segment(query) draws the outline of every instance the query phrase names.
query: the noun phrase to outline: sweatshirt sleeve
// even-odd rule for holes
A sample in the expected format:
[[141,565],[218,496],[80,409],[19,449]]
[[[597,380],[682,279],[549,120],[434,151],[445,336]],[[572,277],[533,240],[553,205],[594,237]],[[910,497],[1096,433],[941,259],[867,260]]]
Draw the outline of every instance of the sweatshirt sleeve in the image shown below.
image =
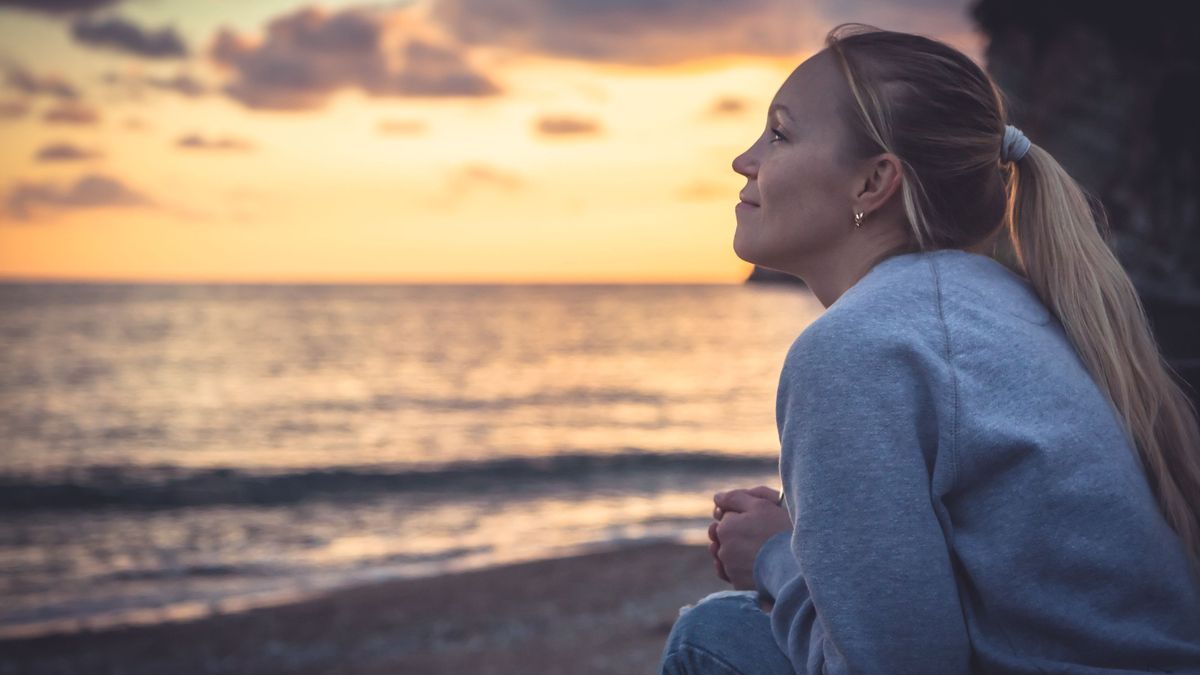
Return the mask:
[[[781,374],[776,408],[781,444],[780,471],[794,526],[785,558],[780,534],[770,540],[756,559],[755,577],[760,589],[776,598],[770,624],[777,643],[800,673],[969,673],[970,645],[947,545],[932,505],[930,475],[939,447],[938,416],[954,414],[954,398],[938,397],[936,378],[946,373],[946,360],[934,349],[857,326],[848,330],[817,320],[793,343]],[[937,408],[938,401],[949,401],[949,410]]]
[[780,588],[787,582],[799,574],[798,565],[790,547],[791,532],[780,532],[770,538],[761,546],[754,563],[753,572],[757,589],[760,594],[772,598],[777,597]]

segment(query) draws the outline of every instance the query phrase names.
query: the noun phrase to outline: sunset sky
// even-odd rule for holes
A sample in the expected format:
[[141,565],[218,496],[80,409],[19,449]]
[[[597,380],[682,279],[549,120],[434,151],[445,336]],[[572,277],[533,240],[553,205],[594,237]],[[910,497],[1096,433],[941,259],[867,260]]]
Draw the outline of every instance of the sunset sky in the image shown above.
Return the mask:
[[752,268],[733,253],[734,204],[746,180],[732,171],[731,161],[762,133],[768,103],[791,70],[819,47],[828,28],[847,20],[943,38],[981,62],[985,42],[967,17],[968,0],[424,0],[407,3],[272,0],[0,0],[0,277],[11,279],[386,282],[737,282]]

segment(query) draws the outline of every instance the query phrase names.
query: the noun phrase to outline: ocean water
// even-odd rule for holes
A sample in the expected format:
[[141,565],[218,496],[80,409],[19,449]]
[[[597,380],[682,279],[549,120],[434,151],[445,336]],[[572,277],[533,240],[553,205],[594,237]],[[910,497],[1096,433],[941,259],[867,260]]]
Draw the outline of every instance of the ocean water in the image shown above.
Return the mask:
[[428,575],[571,553],[649,538],[704,543],[713,491],[762,484],[778,486],[778,440],[773,410],[780,369],[791,342],[823,309],[808,290],[770,285],[184,285],[0,283],[0,637],[186,618],[279,602],[363,581]]

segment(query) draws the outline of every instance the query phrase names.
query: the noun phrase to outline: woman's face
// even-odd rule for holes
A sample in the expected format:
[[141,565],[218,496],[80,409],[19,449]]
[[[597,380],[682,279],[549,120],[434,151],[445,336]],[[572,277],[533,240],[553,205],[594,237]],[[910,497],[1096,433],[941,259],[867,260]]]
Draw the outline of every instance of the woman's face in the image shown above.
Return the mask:
[[853,176],[850,164],[842,155],[844,129],[836,105],[841,96],[849,96],[848,86],[833,56],[825,49],[799,65],[779,89],[768,111],[767,127],[755,143],[732,162],[733,170],[749,179],[735,210],[737,224],[733,249],[741,259],[769,268],[796,274],[806,267],[805,261],[829,253],[854,231],[853,206]]

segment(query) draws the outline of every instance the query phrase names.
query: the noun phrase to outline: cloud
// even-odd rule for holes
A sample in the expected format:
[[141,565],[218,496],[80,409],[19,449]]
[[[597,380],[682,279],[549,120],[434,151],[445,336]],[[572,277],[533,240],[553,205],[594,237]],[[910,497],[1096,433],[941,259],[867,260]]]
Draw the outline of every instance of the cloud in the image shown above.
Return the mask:
[[12,7],[51,14],[72,14],[80,12],[86,12],[99,9],[115,4],[121,0],[0,0],[0,8],[7,7]]
[[701,180],[697,180],[678,189],[677,195],[681,201],[692,202],[702,201],[723,200],[735,201],[737,192],[727,185]]
[[145,120],[139,117],[127,117],[122,124],[124,130],[138,132],[150,130],[150,124]]
[[60,211],[118,206],[151,206],[153,202],[114,178],[92,173],[80,177],[74,184],[67,187],[60,187],[50,183],[18,183],[8,194],[6,205],[7,212],[16,219],[26,221],[32,219],[36,211],[46,209]]
[[523,54],[642,66],[661,66],[712,58],[751,56],[795,58],[823,49],[826,32],[839,23],[862,20],[882,28],[957,38],[974,30],[967,9],[974,0],[737,0],[465,0],[436,0],[430,10],[430,17],[466,46],[502,47]]
[[71,32],[76,41],[92,46],[105,47],[149,58],[185,58],[189,53],[182,39],[173,27],[165,27],[158,30],[148,30],[126,19],[116,16],[100,18],[81,16],[72,23]]
[[92,159],[100,157],[101,153],[76,146],[69,143],[52,143],[42,147],[36,154],[36,160],[43,162],[78,161]]
[[14,119],[23,117],[29,112],[30,108],[28,102],[17,100],[8,100],[6,101],[0,101],[0,119]]
[[238,151],[247,151],[253,149],[253,144],[247,141],[231,137],[211,138],[206,138],[198,134],[188,134],[177,139],[176,145],[181,148]]
[[586,60],[649,66],[680,63],[696,59],[734,55],[792,56],[820,41],[823,25],[806,3],[774,0],[615,0],[600,3],[582,0],[438,0],[431,9],[431,17],[467,45],[503,46],[520,52]]
[[469,189],[472,186],[497,188],[507,191],[513,191],[522,187],[524,182],[518,175],[486,164],[478,163],[469,163],[461,166],[448,175],[449,184],[459,189],[465,187]]
[[210,87],[192,75],[182,72],[170,77],[161,77],[152,75],[132,74],[126,74],[110,71],[102,76],[102,81],[111,86],[123,88],[131,98],[141,98],[146,88],[172,92],[191,98],[197,98],[210,93]]
[[377,130],[380,135],[401,135],[405,136],[418,135],[426,131],[427,125],[423,120],[380,120],[377,126]]
[[7,67],[6,82],[8,87],[29,95],[47,95],[64,100],[74,100],[80,97],[76,87],[57,74],[38,76],[22,66],[10,63]]
[[279,17],[268,23],[264,37],[254,40],[225,27],[218,31],[208,52],[214,61],[232,71],[233,78],[222,91],[250,108],[285,110],[317,109],[325,105],[333,93],[344,88],[356,88],[371,96],[420,97],[479,97],[500,94],[500,88],[470,64],[460,44],[425,21],[415,8],[379,8],[353,7],[332,13],[311,6]]
[[710,109],[710,115],[715,117],[738,116],[745,112],[749,109],[749,103],[746,99],[735,96],[723,96],[715,101]]
[[171,91],[189,97],[198,97],[209,93],[209,87],[196,78],[187,74],[181,73],[169,78],[147,77],[143,80],[149,87],[167,91]]
[[98,111],[91,107],[77,102],[65,101],[44,112],[43,120],[49,123],[81,125],[90,125],[97,124],[100,119]]
[[967,8],[977,0],[894,0],[883,2],[876,0],[809,0],[828,19],[830,28],[839,23],[849,21],[858,21],[884,29],[908,32],[934,37],[947,33],[954,33],[974,26]]
[[556,116],[543,116],[535,123],[535,129],[541,136],[595,136],[601,133],[600,124],[594,120],[564,115]]

